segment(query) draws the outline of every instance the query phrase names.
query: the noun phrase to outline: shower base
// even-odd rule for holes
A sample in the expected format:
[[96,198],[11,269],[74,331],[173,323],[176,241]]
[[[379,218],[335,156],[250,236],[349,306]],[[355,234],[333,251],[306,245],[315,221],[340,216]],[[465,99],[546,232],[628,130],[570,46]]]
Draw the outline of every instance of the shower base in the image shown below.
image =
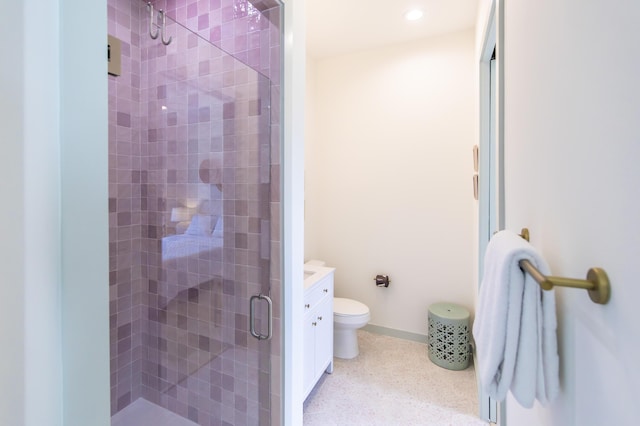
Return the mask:
[[164,426],[198,426],[197,424],[146,400],[141,397],[111,417],[111,426],[139,426],[143,425]]

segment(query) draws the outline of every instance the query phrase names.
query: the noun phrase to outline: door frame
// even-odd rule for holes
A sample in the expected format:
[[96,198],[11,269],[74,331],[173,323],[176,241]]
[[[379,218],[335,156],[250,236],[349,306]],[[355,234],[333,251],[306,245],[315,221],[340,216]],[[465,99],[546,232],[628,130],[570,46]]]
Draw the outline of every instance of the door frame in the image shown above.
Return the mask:
[[[479,153],[478,242],[478,290],[482,279],[484,255],[491,235],[497,230],[504,229],[504,114],[503,47],[503,14],[504,2],[497,0],[490,0],[482,34],[478,65],[479,69]],[[476,367],[476,380],[478,385],[479,407],[479,414],[482,419],[495,423],[500,419],[504,426],[504,416],[498,416],[498,409],[504,409],[504,404],[499,404],[485,393],[480,385],[479,369]],[[495,61],[491,61],[495,51]]]
[[280,424],[291,426],[301,425],[303,421],[303,344],[304,335],[303,330],[304,305],[303,280],[304,248],[304,140],[305,114],[305,70],[306,66],[305,27],[305,0],[283,0],[284,14],[283,59],[283,115],[282,178],[283,182],[282,193],[282,307],[281,330],[282,334],[281,361],[282,377],[281,396],[281,406],[282,418]]

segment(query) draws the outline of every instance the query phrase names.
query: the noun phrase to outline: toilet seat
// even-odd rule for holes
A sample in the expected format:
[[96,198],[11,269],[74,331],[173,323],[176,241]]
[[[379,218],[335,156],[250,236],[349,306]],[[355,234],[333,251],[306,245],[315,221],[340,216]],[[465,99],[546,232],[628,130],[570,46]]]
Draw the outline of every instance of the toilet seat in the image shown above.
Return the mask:
[[369,308],[362,303],[351,299],[334,297],[334,314],[340,316],[356,316],[369,314]]

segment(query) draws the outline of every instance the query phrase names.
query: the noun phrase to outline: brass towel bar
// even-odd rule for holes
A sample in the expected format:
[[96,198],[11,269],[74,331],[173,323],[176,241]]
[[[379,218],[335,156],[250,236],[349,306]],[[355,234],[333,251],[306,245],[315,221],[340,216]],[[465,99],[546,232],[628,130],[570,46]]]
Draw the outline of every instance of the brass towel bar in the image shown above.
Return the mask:
[[[600,268],[590,268],[588,272],[586,280],[550,276],[546,276],[539,271],[532,263],[527,260],[521,260],[519,263],[520,268],[532,276],[542,289],[549,290],[556,286],[586,289],[592,301],[599,304],[605,304],[609,301],[611,292],[609,279],[605,271]],[[529,242],[529,230],[526,228],[523,228],[520,236]]]

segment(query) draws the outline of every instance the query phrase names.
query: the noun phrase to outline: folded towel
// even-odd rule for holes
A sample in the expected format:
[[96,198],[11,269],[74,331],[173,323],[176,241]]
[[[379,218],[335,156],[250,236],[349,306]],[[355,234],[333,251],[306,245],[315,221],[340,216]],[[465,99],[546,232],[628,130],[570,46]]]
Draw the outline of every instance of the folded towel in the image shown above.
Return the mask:
[[549,268],[541,255],[525,240],[515,233],[508,231],[501,231],[493,236],[486,250],[483,273],[473,331],[476,344],[481,385],[490,396],[501,401],[509,390],[523,407],[532,407],[535,399],[545,405],[557,396],[559,389],[559,360],[557,350],[555,302],[554,291],[543,291],[534,279],[519,268],[519,261],[527,258],[542,274],[549,275]]

